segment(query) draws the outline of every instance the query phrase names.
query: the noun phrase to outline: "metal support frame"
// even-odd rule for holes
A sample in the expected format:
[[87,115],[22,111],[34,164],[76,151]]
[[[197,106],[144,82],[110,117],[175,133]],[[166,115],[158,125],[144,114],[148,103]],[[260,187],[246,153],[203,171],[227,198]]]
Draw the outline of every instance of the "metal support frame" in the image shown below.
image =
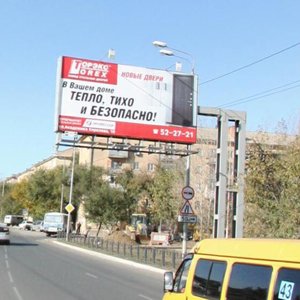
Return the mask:
[[[205,107],[198,107],[198,115],[204,116],[217,117],[218,129],[217,155],[216,180],[214,214],[213,233],[213,237],[218,238],[225,237],[226,203],[231,198],[233,202],[233,214],[232,237],[243,237],[243,224],[244,202],[244,180],[245,158],[246,134],[246,113],[236,111]],[[228,183],[227,169],[228,153],[228,122],[234,122],[235,126],[234,149],[234,168],[233,176],[234,182],[237,188],[233,190],[229,188]],[[227,197],[228,193],[232,195],[232,197]],[[226,235],[228,238],[228,231]]]
[[[244,195],[244,179],[245,157],[246,135],[246,113],[237,111],[218,109],[219,108],[202,107],[198,106],[197,114],[201,116],[217,117],[218,130],[216,178],[215,200],[214,211],[213,237],[225,237],[226,201],[233,200],[232,237],[243,237],[243,231]],[[187,145],[171,143],[153,142],[145,146],[140,139],[136,144],[131,144],[133,140],[121,139],[111,137],[103,138],[100,142],[96,142],[93,137],[92,141],[86,141],[82,138],[74,142],[74,138],[70,138],[58,132],[56,143],[58,147],[60,146],[84,148],[94,149],[109,150],[114,150],[153,154],[173,155],[187,157],[186,184],[189,185],[190,179],[190,155],[198,152],[191,150],[191,145]],[[228,157],[228,122],[234,122],[235,126],[234,149],[234,172],[233,177],[237,188],[233,190],[228,187],[227,165]],[[93,152],[91,158],[91,166],[93,159]],[[183,254],[186,248],[183,244]],[[227,231],[226,236],[229,236]]]
[[197,151],[192,151],[190,145],[186,144],[181,144],[161,142],[154,142],[146,141],[150,143],[147,146],[143,144],[143,141],[136,141],[137,143],[133,144],[135,140],[133,139],[128,140],[124,139],[109,137],[103,137],[100,142],[95,141],[93,137],[91,141],[87,141],[81,138],[74,144],[74,140],[67,135],[59,134],[60,135],[57,139],[56,143],[57,147],[62,146],[66,147],[85,148],[92,150],[91,161],[93,160],[93,149],[108,150],[125,151],[137,153],[157,154],[172,155],[185,157],[186,156],[197,153]]

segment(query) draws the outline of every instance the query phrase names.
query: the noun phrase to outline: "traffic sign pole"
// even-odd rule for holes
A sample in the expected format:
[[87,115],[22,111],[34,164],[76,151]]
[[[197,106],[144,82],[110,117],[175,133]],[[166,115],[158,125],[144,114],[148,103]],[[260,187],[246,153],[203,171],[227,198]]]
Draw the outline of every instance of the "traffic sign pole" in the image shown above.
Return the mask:
[[[188,154],[186,158],[186,187],[189,187],[190,185],[190,165],[191,159],[190,155],[191,145],[188,145]],[[184,258],[186,254],[187,250],[187,223],[183,223],[183,233],[182,250],[182,258]]]

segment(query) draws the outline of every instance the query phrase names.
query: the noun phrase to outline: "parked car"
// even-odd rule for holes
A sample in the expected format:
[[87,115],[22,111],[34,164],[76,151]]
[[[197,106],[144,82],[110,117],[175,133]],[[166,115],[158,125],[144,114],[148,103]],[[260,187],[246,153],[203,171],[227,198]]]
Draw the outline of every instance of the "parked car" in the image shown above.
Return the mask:
[[32,230],[33,223],[34,222],[30,221],[25,220],[27,221],[23,221],[19,224],[18,228],[19,226],[19,229],[26,230]]
[[44,230],[42,228],[43,222],[42,220],[38,220],[33,222],[31,230],[34,231],[40,231]]
[[3,243],[4,243],[8,245],[10,244],[10,235],[8,226],[4,223],[0,223],[0,242]]

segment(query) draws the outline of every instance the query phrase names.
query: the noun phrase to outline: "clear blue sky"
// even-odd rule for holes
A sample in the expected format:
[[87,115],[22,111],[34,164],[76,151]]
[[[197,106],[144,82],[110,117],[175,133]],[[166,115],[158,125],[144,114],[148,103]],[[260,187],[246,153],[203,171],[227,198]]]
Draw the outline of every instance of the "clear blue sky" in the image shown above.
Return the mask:
[[[300,1],[294,0],[244,0],[215,0],[154,0],[150,1],[134,0],[50,0],[1,0],[0,15],[0,35],[1,39],[0,60],[1,69],[0,118],[1,137],[0,158],[0,179],[23,171],[54,153],[55,145],[54,125],[55,91],[57,60],[61,55],[94,59],[107,60],[106,55],[110,47],[116,50],[116,63],[161,69],[165,69],[174,64],[178,58],[161,56],[152,45],[152,40],[164,40],[172,47],[192,54],[196,64],[196,73],[200,76],[199,105],[229,109],[247,112],[247,130],[254,131],[260,129],[274,131],[279,121],[285,120],[291,133],[298,131],[300,110],[300,72],[300,44],[268,59],[232,74],[205,84],[203,82],[247,65],[300,42]],[[248,97],[272,89],[272,95],[254,100]],[[228,103],[244,98],[248,101],[229,106]],[[183,61],[185,71],[189,71],[190,66]],[[282,89],[273,89],[285,85]]]

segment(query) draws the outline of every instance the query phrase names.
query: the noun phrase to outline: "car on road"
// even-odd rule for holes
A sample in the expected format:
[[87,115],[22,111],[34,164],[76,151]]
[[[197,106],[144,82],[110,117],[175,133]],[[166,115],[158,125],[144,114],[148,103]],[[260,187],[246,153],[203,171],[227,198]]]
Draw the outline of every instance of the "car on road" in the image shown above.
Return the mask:
[[42,231],[43,221],[41,220],[36,220],[38,221],[34,221],[31,228],[32,231]]
[[10,235],[8,226],[4,223],[0,223],[0,243],[4,243],[8,245],[10,244]]
[[32,230],[33,223],[32,221],[24,220],[26,221],[22,221],[19,225],[19,227],[18,225],[19,229],[26,230]]

